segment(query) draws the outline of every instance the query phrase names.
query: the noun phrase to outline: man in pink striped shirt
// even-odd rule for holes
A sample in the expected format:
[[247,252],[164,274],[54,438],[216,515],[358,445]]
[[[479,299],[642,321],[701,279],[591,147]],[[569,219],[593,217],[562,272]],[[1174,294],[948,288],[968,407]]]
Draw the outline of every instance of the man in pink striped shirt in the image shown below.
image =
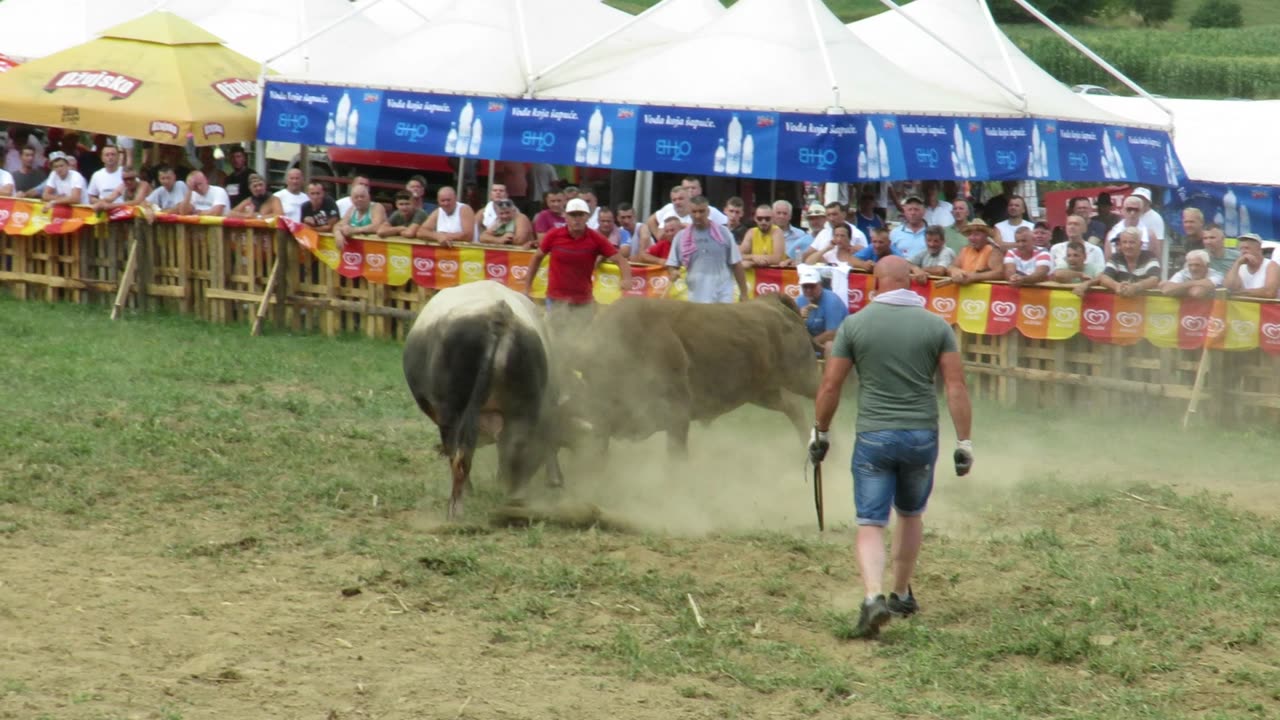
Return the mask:
[[1047,280],[1052,267],[1052,261],[1049,251],[1036,245],[1033,231],[1027,227],[1020,227],[1016,230],[1014,247],[1006,252],[1004,260],[1005,279],[1011,284],[1017,286],[1034,285]]

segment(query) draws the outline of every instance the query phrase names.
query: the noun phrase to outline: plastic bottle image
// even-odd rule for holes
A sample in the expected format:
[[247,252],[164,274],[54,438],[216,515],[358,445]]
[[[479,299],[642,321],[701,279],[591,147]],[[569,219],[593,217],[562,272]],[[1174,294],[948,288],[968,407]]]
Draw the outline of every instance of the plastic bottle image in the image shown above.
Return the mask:
[[754,140],[751,133],[747,133],[743,141],[741,168],[741,174],[752,174],[754,167]]
[[866,133],[867,165],[868,177],[874,179],[880,178],[880,167],[878,155],[877,133],[870,119],[867,124]]
[[1237,198],[1233,190],[1229,189],[1223,197],[1223,213],[1225,220],[1223,228],[1227,237],[1237,237],[1239,234],[1239,215]]
[[742,125],[736,113],[732,117],[727,133],[726,156],[726,173],[735,175],[740,173],[741,169],[742,131]]
[[886,178],[890,177],[891,171],[890,160],[886,144],[884,138],[880,138],[878,144],[878,152],[879,174],[880,178]]
[[335,128],[334,113],[329,113],[325,129],[324,141],[326,145],[333,145],[335,136]]
[[479,155],[482,145],[483,131],[482,120],[477,116],[473,121],[470,137],[468,154],[475,156]]
[[457,146],[458,136],[457,126],[456,122],[452,122],[451,127],[447,135],[444,151],[447,154],[454,154]]
[[950,152],[950,156],[954,174],[958,177],[965,177],[963,162],[955,147],[953,147]]
[[358,141],[359,121],[359,114],[358,109],[352,109],[348,117],[347,131],[346,136],[346,145],[356,145]]
[[338,103],[335,118],[335,125],[334,144],[341,146],[347,144],[346,137],[348,117],[351,110],[351,102],[348,93],[344,92]]
[[456,154],[460,155],[464,155],[469,152],[470,138],[474,116],[474,108],[469,100],[460,112],[458,123],[458,137],[455,149]]
[[601,156],[600,161],[602,165],[611,166],[613,158],[614,136],[612,126],[606,124],[604,128],[601,146]]
[[718,173],[724,173],[726,170],[726,151],[724,138],[718,140],[718,145],[714,155],[713,172]]
[[588,165],[596,165],[600,164],[603,127],[603,116],[597,106],[591,115],[588,123],[587,144],[586,161]]
[[1220,211],[1214,213],[1215,214],[1213,219],[1214,223],[1221,227],[1225,228],[1225,220],[1223,213]]
[[580,130],[580,134],[575,147],[575,162],[579,164],[586,164],[587,148],[586,130]]
[[857,163],[857,171],[859,179],[863,179],[870,178],[866,148],[865,145],[860,145],[859,148]]
[[1047,150],[1047,143],[1042,139],[1038,146],[1040,177],[1048,177],[1050,172],[1048,155]]
[[966,157],[967,177],[976,177],[977,175],[976,162],[975,162],[971,144],[967,139],[964,143],[965,155]]
[[1251,225],[1250,214],[1247,206],[1242,204],[1239,207],[1239,215],[1238,226],[1239,234],[1243,235],[1251,232]]

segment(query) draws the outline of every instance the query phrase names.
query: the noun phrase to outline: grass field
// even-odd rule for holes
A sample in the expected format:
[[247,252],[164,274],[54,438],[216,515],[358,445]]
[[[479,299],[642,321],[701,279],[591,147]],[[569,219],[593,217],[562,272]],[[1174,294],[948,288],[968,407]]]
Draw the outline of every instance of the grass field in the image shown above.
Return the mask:
[[[846,439],[835,446],[827,474],[828,532],[818,535],[795,441],[783,417],[746,410],[694,431],[689,464],[667,464],[660,440],[618,445],[604,467],[566,455],[570,503],[594,503],[638,531],[492,526],[486,521],[503,500],[493,487],[491,450],[482,451],[465,522],[444,523],[445,467],[432,450],[437,439],[403,388],[397,343],[268,335],[155,314],[111,323],[105,309],[18,302],[0,296],[0,718],[76,720],[270,718],[1227,718],[1274,717],[1280,705],[1280,513],[1277,433],[1200,430],[1192,443],[1166,418],[1047,416],[977,407],[977,470],[964,480],[940,471],[917,590],[924,610],[918,618],[889,625],[879,642],[847,640],[860,594],[852,557]],[[852,407],[837,420],[847,437]],[[699,628],[689,598],[706,621]]]

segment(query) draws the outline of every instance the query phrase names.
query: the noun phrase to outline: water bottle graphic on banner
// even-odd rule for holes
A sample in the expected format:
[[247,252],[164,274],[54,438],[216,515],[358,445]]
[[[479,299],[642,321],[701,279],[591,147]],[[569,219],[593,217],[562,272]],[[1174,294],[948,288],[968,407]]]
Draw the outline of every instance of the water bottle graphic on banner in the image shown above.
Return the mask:
[[359,114],[358,109],[353,108],[350,113],[348,119],[348,124],[346,136],[346,144],[354,146],[358,143],[358,134]]
[[474,110],[471,102],[469,100],[460,112],[458,123],[458,136],[455,151],[456,155],[464,155],[469,152],[471,131],[474,117]]
[[868,162],[866,148],[865,144],[859,147],[857,162],[857,171],[859,179],[871,177],[868,174]]
[[748,175],[753,172],[754,160],[754,141],[751,133],[747,133],[743,142],[741,169],[741,174]]
[[1238,205],[1237,197],[1230,187],[1223,197],[1223,228],[1227,237],[1237,237],[1240,233]]
[[586,164],[587,150],[586,130],[580,130],[580,134],[575,147],[574,161],[581,165]]
[[726,162],[725,172],[734,175],[739,174],[741,169],[742,134],[742,126],[736,113],[732,117],[727,131]]
[[324,141],[325,145],[335,145],[335,123],[334,114],[330,111],[325,129]]
[[598,107],[594,109],[589,119],[587,139],[586,162],[589,165],[598,165],[600,163],[603,123],[603,117]]
[[606,124],[604,128],[601,149],[601,157],[600,161],[602,165],[608,166],[612,165],[613,156],[614,136],[611,125]]
[[714,155],[713,172],[718,173],[724,173],[726,170],[726,155],[725,140],[722,138],[718,140],[718,145]]
[[1238,213],[1238,230],[1240,235],[1248,234],[1252,231],[1249,211],[1246,205],[1241,204]]
[[348,93],[344,92],[338,103],[335,118],[335,125],[334,144],[340,146],[347,144],[346,137],[348,117],[351,110],[351,101]]
[[889,155],[885,139],[881,137],[878,142],[878,159],[880,175],[881,178],[889,178],[891,171]]
[[473,121],[469,142],[469,147],[468,154],[474,156],[479,155],[482,146],[483,130],[482,120],[477,116]]
[[451,127],[447,135],[444,151],[447,154],[454,154],[456,149],[458,138],[457,123],[452,121]]

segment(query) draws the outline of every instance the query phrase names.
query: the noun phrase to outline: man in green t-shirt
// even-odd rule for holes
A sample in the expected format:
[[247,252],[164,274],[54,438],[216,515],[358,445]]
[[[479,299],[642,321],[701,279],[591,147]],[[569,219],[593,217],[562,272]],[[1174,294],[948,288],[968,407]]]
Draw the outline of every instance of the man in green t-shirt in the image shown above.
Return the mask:
[[380,237],[390,237],[394,236],[411,238],[416,236],[417,230],[428,219],[428,214],[424,210],[413,208],[413,197],[409,191],[401,190],[396,193],[395,200],[396,209],[376,230],[376,234]]
[[[856,364],[859,375],[856,439],[852,463],[857,524],[856,554],[866,593],[855,635],[872,638],[892,615],[908,616],[920,609],[909,586],[923,538],[923,516],[931,490],[938,451],[938,410],[934,381],[936,371],[942,375],[958,443],[953,456],[957,475],[965,475],[974,462],[970,437],[971,407],[955,336],[948,323],[925,309],[923,298],[910,290],[909,264],[902,258],[890,256],[875,263],[876,294],[866,308],[844,320],[837,333],[815,404],[815,423],[808,450],[815,464],[822,461],[829,446],[828,431],[839,402],[842,383]],[[894,571],[893,591],[887,600],[881,589],[886,560],[884,536],[892,504],[899,518],[893,535]]]

